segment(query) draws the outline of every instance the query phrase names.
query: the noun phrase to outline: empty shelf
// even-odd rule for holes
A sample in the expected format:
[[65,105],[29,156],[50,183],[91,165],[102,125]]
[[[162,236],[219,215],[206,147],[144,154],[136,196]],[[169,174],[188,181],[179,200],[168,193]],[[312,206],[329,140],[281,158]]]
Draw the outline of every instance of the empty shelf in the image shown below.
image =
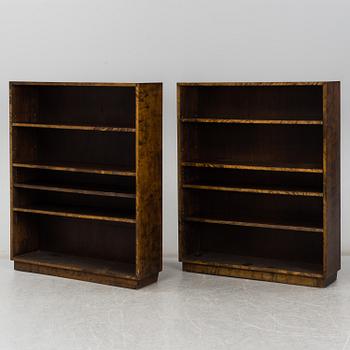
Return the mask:
[[13,257],[15,262],[16,262],[43,266],[81,272],[87,272],[99,275],[102,275],[114,277],[136,279],[135,274],[135,264],[114,261],[90,258],[45,251],[36,251]]
[[125,215],[125,213],[121,214],[106,212],[83,207],[84,208],[71,208],[59,207],[47,206],[41,205],[43,206],[18,207],[14,207],[12,211],[19,212],[46,215],[65,217],[72,218],[95,220],[126,223],[135,225],[136,221],[135,217],[129,214]]
[[74,172],[99,174],[108,175],[131,176],[136,176],[136,172],[129,169],[125,169],[121,167],[113,166],[106,166],[98,164],[94,165],[90,164],[62,163],[52,163],[30,162],[13,162],[13,167],[24,168],[29,168],[50,170]]
[[70,193],[74,193],[86,195],[93,195],[102,196],[115,197],[135,199],[137,194],[134,193],[118,192],[105,189],[99,189],[95,188],[91,189],[80,187],[69,187],[56,184],[57,185],[46,184],[42,184],[20,183],[15,183],[13,187],[18,188],[40,190],[57,192]]
[[278,224],[261,222],[243,221],[232,220],[212,219],[208,218],[196,217],[185,217],[185,221],[194,222],[206,223],[211,224],[230,225],[235,226],[258,227],[262,228],[275,229],[295,231],[312,232],[317,232],[322,233],[324,229],[316,227],[296,225]]
[[181,120],[182,122],[199,123],[204,123],[237,124],[266,124],[289,125],[320,125],[324,124],[322,120],[310,120],[288,119],[251,119],[247,118],[243,119],[237,118],[182,118]]
[[302,196],[323,197],[323,193],[321,192],[310,191],[302,190],[282,189],[262,188],[235,187],[217,186],[189,184],[185,184],[181,186],[186,189],[207,190],[221,191],[234,192],[266,194],[279,195]]
[[205,162],[182,162],[182,166],[193,167],[216,168],[236,169],[249,170],[273,171],[290,172],[296,172],[319,173],[323,173],[323,169],[316,166],[305,165],[305,167],[292,167],[289,165],[285,165],[279,164],[275,166],[265,165],[241,164],[228,164]]
[[186,256],[183,260],[183,262],[206,265],[223,267],[227,267],[248,270],[253,270],[258,271],[300,275],[311,277],[320,278],[322,277],[322,265],[320,264],[307,263],[298,261],[287,261],[276,259],[269,259],[257,257],[241,256],[232,254],[204,252],[197,256],[193,254]]

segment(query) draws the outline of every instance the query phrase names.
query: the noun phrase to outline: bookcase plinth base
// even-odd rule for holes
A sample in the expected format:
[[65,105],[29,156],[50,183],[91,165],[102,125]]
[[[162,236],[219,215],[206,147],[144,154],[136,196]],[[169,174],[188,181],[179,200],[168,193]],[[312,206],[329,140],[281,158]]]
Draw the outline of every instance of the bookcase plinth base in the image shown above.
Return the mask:
[[334,282],[337,278],[337,273],[334,274],[326,278],[322,277],[312,277],[294,274],[261,271],[251,270],[246,270],[232,267],[226,267],[189,263],[182,263],[183,271],[190,272],[207,274],[224,276],[265,281],[289,284],[323,288]]
[[36,273],[78,280],[102,284],[114,286],[134,289],[138,289],[146,286],[153,283],[157,282],[158,278],[158,273],[150,276],[143,279],[135,279],[102,275],[98,275],[96,274],[83,271],[77,271],[61,268],[37,265],[28,263],[18,262],[14,262],[14,269],[18,271]]

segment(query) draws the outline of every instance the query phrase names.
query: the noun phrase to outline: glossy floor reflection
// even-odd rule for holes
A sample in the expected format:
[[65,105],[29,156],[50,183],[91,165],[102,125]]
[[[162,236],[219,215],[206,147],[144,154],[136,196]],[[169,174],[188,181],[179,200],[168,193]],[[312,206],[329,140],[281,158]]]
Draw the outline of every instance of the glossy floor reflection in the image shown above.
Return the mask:
[[350,257],[343,257],[343,270],[339,273],[337,282],[325,289],[320,289],[187,273],[181,271],[181,265],[174,260],[166,260],[158,283],[137,291],[46,276],[12,271],[12,264],[4,258],[0,259],[0,350],[39,350],[88,350],[114,350],[125,349],[136,350],[199,349],[203,350],[238,349],[248,350],[277,349],[327,349],[350,350]]

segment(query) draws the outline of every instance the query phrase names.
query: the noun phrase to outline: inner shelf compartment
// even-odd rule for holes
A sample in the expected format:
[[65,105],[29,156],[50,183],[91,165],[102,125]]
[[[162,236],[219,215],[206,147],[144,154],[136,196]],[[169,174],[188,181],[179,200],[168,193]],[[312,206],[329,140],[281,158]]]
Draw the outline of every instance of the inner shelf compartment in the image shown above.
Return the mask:
[[225,266],[257,270],[275,271],[287,273],[292,272],[322,274],[323,240],[322,234],[314,233],[304,234],[304,232],[277,230],[273,230],[265,228],[253,228],[205,223],[190,222],[185,224],[186,240],[183,262],[187,262],[211,265],[214,266]]
[[25,168],[14,168],[13,172],[14,184],[14,188],[18,189],[18,188],[42,190],[57,192],[80,193],[80,194],[117,197],[136,198],[136,179],[132,176],[125,176],[82,173],[75,172],[59,171],[37,169]]
[[306,86],[182,86],[180,98],[181,99],[180,114],[182,118],[196,118],[229,119],[276,120],[280,119],[285,120],[322,120],[323,113],[322,96],[322,86],[316,85],[310,85]]
[[182,189],[198,189],[212,191],[223,191],[244,192],[287,195],[312,196],[323,197],[323,175],[318,173],[288,172],[262,171],[212,168],[190,167],[183,167],[183,180]]
[[135,223],[136,209],[135,198],[131,198],[80,194],[80,193],[65,192],[20,188],[14,188],[14,211],[40,213],[50,215],[77,217],[90,217],[99,220],[119,221],[129,223]]
[[268,227],[274,226],[288,230],[297,230],[309,232],[322,232],[323,222],[323,203],[322,198],[316,197],[275,195],[265,194],[216,191],[205,191],[194,189],[190,189],[185,191],[183,195],[184,203],[184,219],[188,221],[209,221],[225,224],[248,226],[266,225]]
[[136,240],[135,227],[127,224],[57,217],[25,213],[15,213],[15,228],[22,231],[23,235],[21,248],[14,257],[15,261],[51,267],[62,268],[69,270],[82,271],[118,277],[126,277],[135,276],[135,266],[136,262],[135,253]]
[[14,90],[12,103],[13,109],[13,122],[16,123],[54,125],[73,125],[105,127],[135,128],[135,113],[136,106],[135,101],[135,87],[129,86],[58,86],[36,85],[13,85]]
[[217,164],[278,167],[283,170],[283,168],[291,168],[308,169],[322,172],[323,163],[322,154],[323,141],[322,140],[323,134],[322,127],[305,125],[254,125],[254,126],[242,124],[227,125],[217,124],[188,124],[183,131],[183,163],[203,163],[209,166]]
[[51,129],[38,129],[16,128],[13,132],[14,145],[13,146],[13,162],[15,167],[17,163],[21,164],[51,166],[57,166],[81,168],[112,169],[124,171],[135,171],[135,159],[136,155],[135,146],[135,134],[123,133],[99,133],[79,131],[71,131]]

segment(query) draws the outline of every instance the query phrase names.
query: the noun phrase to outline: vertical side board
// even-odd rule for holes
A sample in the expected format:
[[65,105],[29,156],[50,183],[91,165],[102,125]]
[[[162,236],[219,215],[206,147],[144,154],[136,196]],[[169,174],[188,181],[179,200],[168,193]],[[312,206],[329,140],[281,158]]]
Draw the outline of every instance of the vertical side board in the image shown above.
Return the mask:
[[183,192],[182,188],[183,178],[182,155],[183,150],[182,149],[182,137],[183,133],[182,130],[183,126],[181,122],[181,101],[182,89],[180,84],[177,84],[177,146],[178,168],[178,243],[179,257],[179,261],[182,261],[184,250],[184,238],[183,215]]
[[137,84],[136,89],[136,187],[137,194],[136,199],[136,272],[138,278],[144,278],[148,276],[156,274],[162,270],[162,83],[146,83],[144,84]]
[[323,87],[324,137],[324,155],[323,159],[324,165],[324,218],[324,269],[325,279],[335,275],[340,268],[340,211],[340,119],[340,82],[326,82]]
[[[17,131],[12,127],[12,123],[19,118],[35,119],[37,108],[37,99],[34,89],[24,90],[20,83],[10,82],[9,85],[9,120],[10,154],[10,257],[13,261],[14,256],[34,250],[38,248],[38,241],[31,237],[31,232],[29,232],[23,220],[19,221],[17,218],[18,214],[13,212],[14,200],[14,188],[15,174],[12,166],[14,157],[20,154],[29,157],[33,157],[36,152],[36,147],[28,147],[24,144],[24,140],[17,136]],[[30,220],[28,217],[24,220]]]
[[13,134],[12,130],[13,116],[13,106],[14,100],[13,102],[14,87],[12,83],[10,81],[9,86],[9,136],[10,148],[9,153],[10,151],[9,157],[10,161],[9,168],[10,166],[9,172],[10,170],[10,259],[13,261],[15,248],[14,247],[14,240],[13,223],[14,219],[13,210],[13,165],[12,167],[13,161]]

